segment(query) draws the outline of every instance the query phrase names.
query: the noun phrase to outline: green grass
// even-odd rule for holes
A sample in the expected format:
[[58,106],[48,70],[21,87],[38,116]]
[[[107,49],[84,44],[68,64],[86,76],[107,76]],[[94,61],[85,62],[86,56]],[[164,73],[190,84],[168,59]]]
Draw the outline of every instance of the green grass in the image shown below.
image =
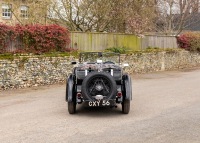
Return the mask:
[[157,47],[153,48],[149,47],[151,48],[148,48],[144,50],[134,51],[129,54],[135,54],[150,53],[156,53],[160,52],[173,53],[180,51],[185,51],[183,49],[177,48],[155,48]]
[[0,60],[8,60],[12,61],[14,59],[14,55],[9,53],[4,53],[6,54],[0,54]]
[[71,56],[78,57],[79,53],[80,52],[74,51],[76,52],[53,52],[45,53],[40,55],[26,54],[12,54],[10,53],[0,54],[0,60],[8,60],[13,61],[11,60],[17,59],[23,57],[37,57],[35,58],[39,57],[37,58],[46,57],[62,57]]
[[110,47],[112,48],[108,48],[104,51],[107,52],[111,52],[123,54],[126,54],[131,52],[129,48],[125,47]]
[[[27,58],[30,57],[42,58],[45,57],[64,57],[73,56],[77,58],[78,58],[79,54],[79,52],[78,51],[74,51],[72,52],[51,52],[39,55],[27,54],[12,54],[10,53],[0,54],[0,60],[8,60],[12,61],[12,60],[27,57]],[[109,48],[104,52],[114,52],[122,54],[129,54],[127,55],[135,54],[152,53],[165,52],[170,53],[172,53],[183,50],[179,48],[164,48],[150,47],[144,50],[134,51],[129,50],[129,49],[124,47],[122,48],[116,48],[112,47],[114,48]]]
[[141,50],[133,51],[126,47],[111,47],[113,48],[108,48],[104,51],[107,52],[113,52],[123,54],[137,54],[148,53],[152,53],[165,52],[169,53],[180,51],[184,49],[176,48],[163,48],[153,47],[149,47],[144,50]]

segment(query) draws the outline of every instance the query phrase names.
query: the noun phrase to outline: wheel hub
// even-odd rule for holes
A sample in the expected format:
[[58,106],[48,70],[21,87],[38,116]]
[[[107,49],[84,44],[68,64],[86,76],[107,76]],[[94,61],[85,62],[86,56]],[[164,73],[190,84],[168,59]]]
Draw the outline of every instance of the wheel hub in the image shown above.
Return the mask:
[[102,95],[107,96],[110,92],[110,87],[109,83],[110,84],[108,80],[106,78],[102,77],[97,77],[93,79],[89,82],[88,86],[89,92],[89,93],[91,96]]
[[102,91],[103,90],[103,86],[99,84],[97,84],[95,88],[97,91]]

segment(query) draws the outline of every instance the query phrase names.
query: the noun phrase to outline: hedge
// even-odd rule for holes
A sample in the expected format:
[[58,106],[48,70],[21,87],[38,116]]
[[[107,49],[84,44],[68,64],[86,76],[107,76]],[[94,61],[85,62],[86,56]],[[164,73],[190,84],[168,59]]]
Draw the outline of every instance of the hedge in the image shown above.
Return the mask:
[[194,51],[199,51],[200,53],[200,32],[188,32],[184,33],[177,37],[177,41],[179,45],[179,47],[185,49],[185,50]]
[[13,27],[3,24],[0,24],[0,53],[2,53],[6,52],[6,49],[9,43],[10,40],[11,42],[11,34],[12,36],[14,29],[13,31]]
[[32,53],[39,54],[54,51],[64,51],[66,50],[66,46],[69,45],[70,41],[70,35],[68,30],[67,29],[57,25],[46,25],[48,26],[42,25],[21,25],[9,26],[2,24],[0,24],[0,49],[0,53],[4,53],[9,50],[7,50],[8,46],[8,42],[14,41],[16,50],[13,52],[18,53]]

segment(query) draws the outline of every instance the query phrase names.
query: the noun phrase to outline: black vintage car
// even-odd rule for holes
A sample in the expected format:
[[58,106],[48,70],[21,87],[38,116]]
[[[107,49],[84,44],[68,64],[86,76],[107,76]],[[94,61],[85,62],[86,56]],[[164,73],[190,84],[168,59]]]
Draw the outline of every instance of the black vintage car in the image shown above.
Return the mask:
[[114,53],[90,52],[86,52],[84,53],[80,53],[79,59],[79,63],[73,62],[71,63],[75,65],[73,69],[72,74],[70,74],[67,80],[66,91],[66,100],[68,103],[68,110],[70,114],[74,114],[76,111],[76,105],[87,101],[88,106],[93,106],[91,107],[100,106],[104,106],[117,107],[117,103],[122,105],[122,113],[128,114],[130,109],[130,102],[132,99],[132,90],[131,77],[127,74],[123,72],[123,67],[128,65],[120,65],[120,54]]

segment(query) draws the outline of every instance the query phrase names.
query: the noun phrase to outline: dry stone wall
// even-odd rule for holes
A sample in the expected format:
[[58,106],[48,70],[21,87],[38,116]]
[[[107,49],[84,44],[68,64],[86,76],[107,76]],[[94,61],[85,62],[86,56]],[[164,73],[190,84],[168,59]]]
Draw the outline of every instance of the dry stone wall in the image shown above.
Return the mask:
[[72,67],[72,65],[70,64],[73,59],[73,57],[66,57],[58,58],[60,57],[57,57],[53,58],[29,58],[25,60],[21,59],[22,60],[18,59],[13,61],[3,60],[0,61],[0,90],[3,90],[17,88],[23,88],[42,85],[47,85],[66,81],[66,78],[71,71]]
[[[12,61],[6,60],[0,60],[0,90],[3,90],[17,88],[23,88],[35,86],[52,84],[60,82],[65,82],[67,77],[72,71],[73,66],[70,63],[75,60],[77,60],[72,57],[57,57],[53,58],[28,58],[16,59]],[[170,52],[148,53],[143,53],[128,55],[121,55],[121,63],[129,63],[129,67],[125,68],[125,71],[129,73],[144,73],[158,71],[171,70],[175,69],[192,67],[200,65],[200,53],[192,53],[185,51],[178,51],[176,52]]]
[[150,53],[144,53],[128,55],[122,56],[122,62],[128,62],[130,66],[125,70],[129,73],[143,73],[159,71],[170,70],[185,68],[200,66],[200,54],[186,51],[176,51],[172,52],[168,52]]

